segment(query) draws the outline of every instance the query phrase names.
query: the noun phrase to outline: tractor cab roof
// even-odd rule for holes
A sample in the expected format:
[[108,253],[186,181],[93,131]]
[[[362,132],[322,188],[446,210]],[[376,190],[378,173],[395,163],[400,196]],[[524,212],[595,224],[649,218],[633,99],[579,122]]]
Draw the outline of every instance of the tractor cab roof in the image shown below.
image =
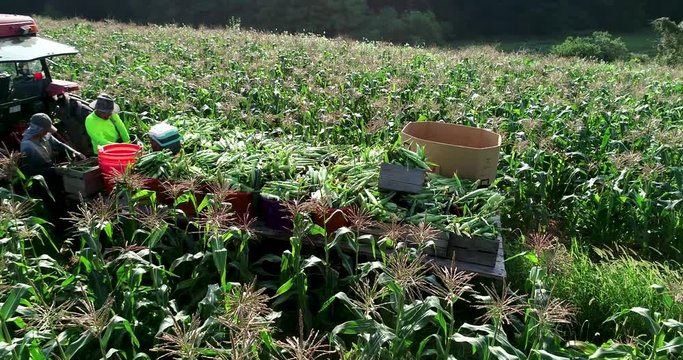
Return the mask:
[[78,52],[74,47],[36,36],[29,37],[0,38],[0,62],[21,62],[30,61],[42,58],[63,55],[77,54]]
[[0,62],[24,62],[54,56],[75,54],[79,52],[73,47],[44,38],[37,36],[38,29],[36,24],[32,17],[16,15],[0,14]]

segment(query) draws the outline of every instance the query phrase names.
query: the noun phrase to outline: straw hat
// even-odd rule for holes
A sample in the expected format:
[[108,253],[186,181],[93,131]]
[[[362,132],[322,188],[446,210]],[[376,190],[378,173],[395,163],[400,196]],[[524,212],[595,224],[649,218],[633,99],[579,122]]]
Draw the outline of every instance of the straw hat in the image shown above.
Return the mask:
[[90,103],[90,107],[94,109],[95,111],[104,113],[109,114],[118,113],[120,110],[119,106],[115,103],[112,97],[107,94],[103,93],[98,96],[96,100]]

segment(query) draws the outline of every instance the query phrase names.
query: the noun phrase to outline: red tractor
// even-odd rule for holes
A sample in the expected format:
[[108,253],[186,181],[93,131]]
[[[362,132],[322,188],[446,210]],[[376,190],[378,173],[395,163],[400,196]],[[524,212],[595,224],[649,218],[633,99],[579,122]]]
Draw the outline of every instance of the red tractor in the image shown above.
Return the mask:
[[83,100],[76,96],[68,96],[69,93],[79,90],[79,84],[72,82],[53,79],[49,67],[51,57],[76,54],[79,52],[73,47],[38,36],[38,27],[33,18],[27,16],[0,14],[0,151],[18,151],[22,133],[27,128],[27,121],[31,115],[40,112],[47,113],[60,119],[62,123],[57,125],[70,143],[78,150],[88,154],[90,146],[82,121],[91,110]]

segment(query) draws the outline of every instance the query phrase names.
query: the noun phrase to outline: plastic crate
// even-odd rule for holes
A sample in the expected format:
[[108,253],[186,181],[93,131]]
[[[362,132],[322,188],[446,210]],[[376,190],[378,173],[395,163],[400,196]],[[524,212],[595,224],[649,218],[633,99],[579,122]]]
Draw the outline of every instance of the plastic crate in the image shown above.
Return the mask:
[[159,123],[150,128],[148,135],[151,141],[151,146],[154,151],[160,151],[164,149],[170,150],[173,154],[177,154],[181,148],[181,142],[182,138],[176,127],[163,123]]

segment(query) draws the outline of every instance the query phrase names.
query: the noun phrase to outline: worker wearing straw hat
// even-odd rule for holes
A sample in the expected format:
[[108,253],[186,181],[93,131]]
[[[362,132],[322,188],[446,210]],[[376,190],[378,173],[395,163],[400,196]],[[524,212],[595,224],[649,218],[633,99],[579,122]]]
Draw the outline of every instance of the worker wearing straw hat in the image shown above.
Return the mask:
[[131,139],[125,126],[118,115],[119,107],[114,101],[112,97],[102,92],[90,105],[95,110],[85,119],[85,127],[92,144],[94,153],[98,154],[98,147],[114,143],[129,143]]

